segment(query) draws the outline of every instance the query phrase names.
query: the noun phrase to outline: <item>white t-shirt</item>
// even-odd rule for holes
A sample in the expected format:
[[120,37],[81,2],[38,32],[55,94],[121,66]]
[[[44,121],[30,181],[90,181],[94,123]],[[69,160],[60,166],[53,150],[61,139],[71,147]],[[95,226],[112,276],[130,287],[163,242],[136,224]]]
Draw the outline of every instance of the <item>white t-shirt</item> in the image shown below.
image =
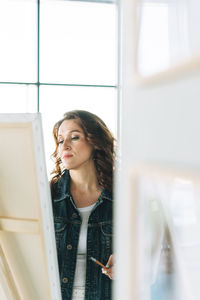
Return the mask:
[[81,294],[84,300],[85,287],[86,267],[86,263],[87,243],[87,238],[88,220],[91,212],[95,204],[92,205],[87,207],[79,208],[77,208],[82,218],[82,222],[80,230],[80,231],[77,254],[77,260],[75,274],[73,292],[72,300],[73,300],[77,299],[76,295],[76,290],[80,290],[77,293]]

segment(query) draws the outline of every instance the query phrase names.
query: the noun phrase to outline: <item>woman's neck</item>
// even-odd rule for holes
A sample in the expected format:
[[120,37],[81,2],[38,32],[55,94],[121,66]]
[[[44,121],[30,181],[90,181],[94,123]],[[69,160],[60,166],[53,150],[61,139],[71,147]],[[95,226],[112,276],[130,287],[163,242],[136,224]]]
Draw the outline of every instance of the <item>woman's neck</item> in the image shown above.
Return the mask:
[[77,207],[85,207],[90,205],[96,202],[101,193],[101,187],[99,186],[96,174],[95,168],[89,170],[88,169],[78,170],[70,170],[70,191],[72,195],[74,201]]
[[99,188],[99,186],[97,178],[96,171],[94,166],[91,165],[86,168],[84,168],[76,170],[71,170],[69,171],[70,177],[70,189],[77,189],[81,191],[86,192],[91,190],[95,190]]

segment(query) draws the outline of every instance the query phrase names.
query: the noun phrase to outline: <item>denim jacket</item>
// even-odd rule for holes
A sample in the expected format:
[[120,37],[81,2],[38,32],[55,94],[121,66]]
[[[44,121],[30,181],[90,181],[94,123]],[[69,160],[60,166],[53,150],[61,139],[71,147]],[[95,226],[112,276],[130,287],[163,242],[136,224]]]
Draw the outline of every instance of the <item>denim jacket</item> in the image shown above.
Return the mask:
[[[54,220],[58,259],[62,296],[62,300],[71,300],[72,294],[76,263],[77,250],[81,223],[81,217],[70,193],[70,179],[69,172],[65,171],[61,178],[52,186],[52,196]],[[101,267],[90,260],[91,256],[95,258],[104,264],[106,264],[112,252],[112,197],[111,193],[103,189],[102,192],[90,215],[88,222],[87,243],[87,251],[86,258],[87,264],[86,271],[85,294],[85,300],[111,300],[112,296],[111,297],[112,282],[106,275],[102,274]]]

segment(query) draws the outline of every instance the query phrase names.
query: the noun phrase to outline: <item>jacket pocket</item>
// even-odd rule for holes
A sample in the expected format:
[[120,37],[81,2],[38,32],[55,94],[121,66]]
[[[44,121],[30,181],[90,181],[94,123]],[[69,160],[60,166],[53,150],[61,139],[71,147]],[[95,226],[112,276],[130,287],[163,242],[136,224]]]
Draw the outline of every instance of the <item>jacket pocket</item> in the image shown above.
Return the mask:
[[62,241],[63,240],[66,227],[67,226],[66,221],[60,218],[54,218],[55,235],[56,237],[56,245],[58,250],[60,249]]
[[110,221],[106,222],[102,222],[100,226],[101,228],[101,232],[106,238],[106,236],[108,237],[112,237],[113,232],[112,229],[112,222]]
[[111,254],[112,252],[112,245],[113,229],[112,222],[108,221],[109,222],[105,222],[101,223],[100,227],[101,229],[101,237],[103,245],[104,250],[105,252],[105,256],[107,256]]

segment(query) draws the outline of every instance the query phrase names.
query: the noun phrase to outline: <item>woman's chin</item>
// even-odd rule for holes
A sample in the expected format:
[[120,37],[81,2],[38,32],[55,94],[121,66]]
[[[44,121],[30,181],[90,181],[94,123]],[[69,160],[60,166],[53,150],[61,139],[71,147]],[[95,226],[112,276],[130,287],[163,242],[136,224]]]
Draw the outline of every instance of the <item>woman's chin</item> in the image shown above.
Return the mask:
[[63,167],[68,170],[72,169],[73,167],[71,164],[63,163]]

